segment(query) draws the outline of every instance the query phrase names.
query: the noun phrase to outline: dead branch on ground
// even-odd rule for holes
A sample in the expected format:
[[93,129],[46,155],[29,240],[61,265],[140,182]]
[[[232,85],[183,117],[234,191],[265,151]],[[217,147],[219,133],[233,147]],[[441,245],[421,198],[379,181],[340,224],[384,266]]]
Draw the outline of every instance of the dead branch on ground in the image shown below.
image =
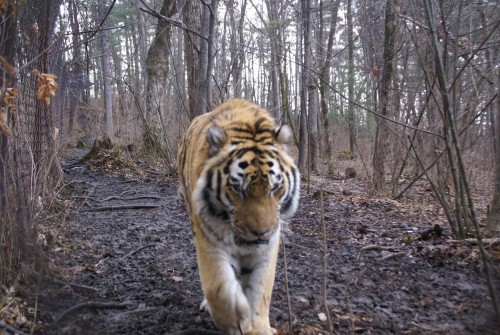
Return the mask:
[[28,334],[17,329],[9,325],[4,322],[0,322],[0,329],[2,329],[6,331],[7,333],[21,335],[28,335]]
[[119,261],[123,261],[125,259],[142,250],[146,248],[153,247],[157,245],[155,244],[147,244],[149,245],[142,246],[132,251],[125,255],[121,258],[120,257]]
[[53,284],[63,286],[68,286],[78,291],[90,291],[95,293],[99,292],[99,289],[85,285],[70,283],[61,281],[57,279],[53,279],[52,282]]
[[87,211],[98,211],[116,210],[137,209],[149,209],[161,207],[161,205],[145,204],[141,204],[143,205],[137,204],[139,205],[120,205],[114,206],[94,207],[84,210]]
[[62,313],[54,322],[55,325],[60,322],[71,314],[83,309],[124,309],[132,305],[129,303],[105,303],[99,302],[92,301],[83,303],[74,306]]

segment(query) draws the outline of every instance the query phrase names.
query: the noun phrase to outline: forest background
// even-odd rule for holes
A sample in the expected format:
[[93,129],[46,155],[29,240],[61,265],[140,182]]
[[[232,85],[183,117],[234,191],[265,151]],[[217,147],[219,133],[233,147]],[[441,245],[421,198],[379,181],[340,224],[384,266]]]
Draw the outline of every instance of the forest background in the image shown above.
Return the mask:
[[[288,123],[293,128],[294,142],[290,145],[304,176],[317,175],[341,179],[351,172],[338,170],[337,160],[351,160],[359,163],[358,176],[365,178],[373,194],[398,199],[419,179],[426,178],[449,223],[449,229],[457,239],[473,237],[481,240],[482,233],[495,236],[500,230],[500,6],[499,1],[413,0],[300,0],[224,0],[115,0],[111,1],[75,0],[0,0],[0,108],[0,284],[3,295],[19,278],[24,266],[38,268],[37,220],[64,181],[59,160],[65,151],[78,144],[91,145],[95,139],[110,139],[113,144],[161,161],[168,174],[174,174],[177,143],[190,120],[233,97],[244,97],[266,107],[280,123]],[[491,200],[484,221],[478,218],[474,195],[479,190]]]

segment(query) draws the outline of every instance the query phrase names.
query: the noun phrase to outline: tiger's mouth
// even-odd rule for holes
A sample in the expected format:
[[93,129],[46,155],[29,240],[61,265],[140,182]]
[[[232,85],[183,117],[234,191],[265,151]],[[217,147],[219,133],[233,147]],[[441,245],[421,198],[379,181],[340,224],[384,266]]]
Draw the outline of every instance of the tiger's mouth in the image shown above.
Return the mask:
[[269,243],[269,239],[257,238],[258,239],[249,240],[242,237],[236,234],[234,236],[234,240],[235,244],[239,246],[252,245],[266,245]]

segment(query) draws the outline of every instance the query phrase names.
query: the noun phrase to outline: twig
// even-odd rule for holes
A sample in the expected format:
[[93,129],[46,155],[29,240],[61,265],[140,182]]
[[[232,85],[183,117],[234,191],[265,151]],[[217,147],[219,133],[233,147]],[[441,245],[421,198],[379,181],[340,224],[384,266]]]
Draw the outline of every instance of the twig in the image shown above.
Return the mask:
[[[484,238],[486,239],[482,239],[482,242],[490,247],[495,245],[500,244],[500,238]],[[463,243],[465,242],[471,244],[478,244],[478,240],[475,238],[467,238],[469,239],[459,240],[447,240],[447,242],[452,243]]]
[[99,211],[116,210],[137,209],[148,209],[157,208],[161,206],[162,205],[156,205],[145,204],[141,205],[122,205],[112,206],[96,207],[85,210],[86,211]]
[[57,279],[53,279],[52,282],[53,284],[63,286],[69,286],[74,289],[81,291],[88,291],[95,292],[99,292],[99,289],[96,289],[96,288],[84,285],[71,283],[64,282]]
[[76,305],[67,310],[60,315],[54,322],[55,325],[60,322],[69,315],[74,313],[82,309],[88,308],[93,309],[124,309],[132,305],[130,303],[105,303],[99,302],[91,301]]
[[115,200],[119,200],[126,201],[144,199],[152,199],[161,200],[164,198],[157,196],[147,196],[127,197],[114,196],[110,196],[108,197],[100,200],[94,199],[90,199],[92,200],[101,203],[106,201]]
[[326,313],[329,327],[329,333],[333,335],[333,325],[329,311],[328,305],[327,284],[327,278],[328,280],[327,271],[327,256],[328,252],[327,243],[327,235],[326,226],[324,218],[323,190],[320,190],[320,219],[322,224],[323,230],[323,296],[325,308]]
[[283,237],[282,238],[282,248],[284,264],[284,269],[285,289],[287,298],[288,314],[288,332],[291,333],[292,331],[292,313],[291,302],[290,298],[288,281],[287,264],[286,248],[286,244]]
[[20,335],[29,335],[29,334],[19,330],[9,325],[4,322],[0,322],[0,329],[3,329],[8,333]]
[[317,253],[321,252],[319,250],[308,247],[301,245],[289,242],[282,241],[284,242],[282,243],[286,243],[287,246],[297,247],[312,253]]
[[146,248],[156,246],[156,244],[149,244],[144,246],[143,246],[132,251],[125,255],[121,258],[118,260],[121,261],[125,259],[142,250]]
[[391,259],[401,257],[406,255],[408,253],[404,252],[398,252],[396,253],[392,253],[385,256],[380,259],[382,261],[390,260]]
[[7,309],[8,307],[16,301],[16,299],[13,299],[4,306],[0,309],[0,313]]
[[360,251],[357,258],[358,261],[363,251],[378,250],[391,250],[395,248],[391,246],[383,246],[377,245],[371,244],[373,245],[368,245],[360,249]]
[[208,40],[208,38],[199,32],[196,31],[189,28],[182,22],[172,19],[161,14],[155,11],[151,8],[142,0],[141,1],[141,3],[147,8],[138,8],[142,11],[155,17],[160,20],[163,20],[190,33],[191,33],[205,40]]

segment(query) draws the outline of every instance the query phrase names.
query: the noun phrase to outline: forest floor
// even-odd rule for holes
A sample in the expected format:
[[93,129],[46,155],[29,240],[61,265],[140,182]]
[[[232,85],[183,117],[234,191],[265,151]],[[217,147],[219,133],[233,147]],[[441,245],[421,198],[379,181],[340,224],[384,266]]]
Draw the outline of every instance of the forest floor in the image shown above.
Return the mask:
[[[442,212],[424,182],[420,182],[399,201],[370,196],[363,178],[343,180],[311,177],[309,194],[304,181],[299,212],[289,221],[284,233],[288,290],[285,285],[284,254],[280,251],[270,314],[271,324],[282,334],[327,334],[329,327],[324,306],[324,221],[327,248],[326,269],[327,288],[326,297],[334,334],[498,334],[499,325],[494,322],[494,313],[485,278],[479,250],[473,242],[453,241]],[[52,206],[57,214],[44,220],[41,228],[49,257],[49,264],[53,279],[44,282],[37,297],[38,322],[35,328],[35,334],[166,334],[195,329],[216,330],[208,313],[199,310],[202,297],[189,221],[184,205],[177,196],[178,182],[175,177],[165,177],[161,170],[144,164],[117,167],[110,161],[100,165],[75,164],[79,157],[73,157],[63,164],[67,183]],[[486,246],[493,262],[496,287],[500,288],[500,247],[499,243]],[[438,224],[443,230],[441,235],[422,240],[420,235]],[[319,188],[324,190],[323,213],[318,194]]]

